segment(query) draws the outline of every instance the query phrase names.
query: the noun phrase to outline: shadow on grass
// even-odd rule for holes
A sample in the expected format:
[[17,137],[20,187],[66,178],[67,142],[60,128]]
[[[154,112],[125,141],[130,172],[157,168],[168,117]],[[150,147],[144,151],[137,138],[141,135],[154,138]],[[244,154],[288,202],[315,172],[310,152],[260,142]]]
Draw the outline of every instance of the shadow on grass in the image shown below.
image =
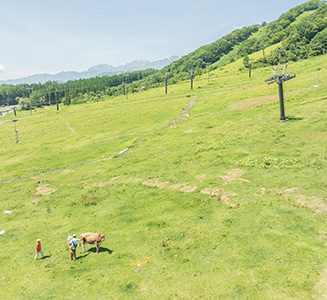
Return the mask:
[[[110,254],[112,254],[114,251],[110,249],[104,247],[100,247],[99,252],[99,253],[106,252]],[[96,247],[92,247],[94,248],[91,248],[87,251],[90,252],[96,253]]]
[[51,255],[45,255],[47,256],[43,256],[42,259],[46,259],[51,257]]
[[292,121],[301,121],[304,119],[301,117],[297,117],[289,116],[288,115],[287,120]]
[[86,253],[88,254],[81,255],[77,257],[76,256],[76,260],[78,260],[86,257],[91,253]]

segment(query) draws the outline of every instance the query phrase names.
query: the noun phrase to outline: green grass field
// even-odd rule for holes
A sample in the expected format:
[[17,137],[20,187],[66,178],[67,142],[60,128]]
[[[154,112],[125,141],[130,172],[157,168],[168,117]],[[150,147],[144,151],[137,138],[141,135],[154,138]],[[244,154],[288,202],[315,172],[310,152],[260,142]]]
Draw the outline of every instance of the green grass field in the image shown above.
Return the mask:
[[[6,230],[0,237],[0,299],[250,299],[327,299],[327,216],[326,172],[327,102],[327,56],[289,64],[288,72],[298,76],[284,84],[286,122],[279,122],[278,88],[276,84],[268,85],[263,81],[272,75],[271,68],[255,69],[249,79],[247,71],[240,71],[241,60],[210,72],[210,85],[206,74],[195,78],[193,91],[188,81],[168,87],[168,95],[164,95],[164,87],[129,95],[128,101],[124,97],[110,98],[104,102],[60,108],[59,113],[52,107],[31,112],[18,111],[16,126],[20,139],[16,145],[12,114],[0,118],[0,181],[31,175],[25,179],[0,183],[0,230]],[[76,261],[70,261],[66,242],[68,235],[99,231],[108,234],[98,255],[92,245],[84,255],[78,246]],[[41,238],[45,259],[34,260],[36,238]],[[317,68],[321,68],[319,88],[313,88],[313,81],[317,74]],[[125,155],[113,158],[115,154],[134,145]],[[193,99],[189,117],[185,117],[184,110]],[[91,164],[83,164],[105,158],[110,159]],[[41,173],[55,169],[61,169],[50,173]],[[259,52],[250,57],[259,58]],[[76,164],[83,165],[63,169]],[[12,214],[3,214],[8,209]]]

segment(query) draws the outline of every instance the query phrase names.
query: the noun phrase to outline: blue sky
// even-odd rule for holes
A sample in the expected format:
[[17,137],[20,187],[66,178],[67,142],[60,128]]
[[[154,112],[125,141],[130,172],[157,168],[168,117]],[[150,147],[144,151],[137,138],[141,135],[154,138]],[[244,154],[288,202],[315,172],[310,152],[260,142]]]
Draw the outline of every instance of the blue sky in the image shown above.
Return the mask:
[[124,0],[120,1],[104,0],[58,0],[54,1],[36,0],[0,0],[1,13],[0,24],[0,80],[13,79],[41,73],[55,74],[61,71],[82,71],[98,64],[109,64],[115,66],[121,65],[136,59],[145,59],[153,61],[175,55],[183,56],[206,44],[213,42],[237,28],[261,23],[265,21],[269,23],[291,8],[306,2],[298,0],[276,0],[272,1],[256,0],[245,1],[241,0],[167,0],[163,1],[147,0]]

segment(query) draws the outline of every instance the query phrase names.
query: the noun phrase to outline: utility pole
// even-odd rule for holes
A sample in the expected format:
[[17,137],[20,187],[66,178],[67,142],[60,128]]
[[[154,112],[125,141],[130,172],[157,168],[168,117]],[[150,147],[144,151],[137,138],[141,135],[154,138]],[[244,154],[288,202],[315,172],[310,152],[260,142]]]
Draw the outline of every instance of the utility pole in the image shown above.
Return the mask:
[[320,81],[319,76],[320,78],[320,72],[321,68],[319,68],[317,69],[318,73],[318,77],[315,77],[314,80],[314,87],[319,87]]
[[57,93],[58,91],[56,87],[56,94],[55,92],[56,98],[57,113],[59,110],[58,97]]
[[31,90],[34,88],[26,88],[29,90],[29,94],[30,106],[30,114],[32,114],[32,110],[31,99],[31,95],[30,97],[31,93]]
[[248,61],[249,67],[249,78],[251,78],[251,70],[252,60],[250,60]]
[[268,84],[277,83],[279,88],[279,94],[280,112],[280,121],[284,122],[288,120],[286,118],[285,116],[284,105],[283,86],[283,82],[291,79],[296,77],[296,75],[292,75],[286,74],[287,64],[284,69],[280,66],[276,67],[276,70],[272,69],[274,75],[269,78],[270,79],[265,80]]
[[167,94],[167,83],[168,73],[166,73],[165,76],[165,94]]
[[189,70],[191,82],[191,89],[193,89],[193,80],[194,68],[190,68]]
[[17,144],[19,141],[20,140],[17,129],[16,128],[16,123],[17,119],[13,119],[12,121],[14,124],[14,128],[16,141],[12,144]]
[[125,88],[124,91],[126,88],[126,100],[128,100],[128,89],[127,82],[128,82],[127,78],[129,75],[130,74],[126,74],[124,75],[125,79],[125,86],[124,84]]
[[281,54],[283,51],[281,48],[279,51],[278,49],[279,55],[279,64],[278,64],[280,67],[281,59]]
[[263,56],[265,56],[265,50],[264,52],[265,46],[262,46],[261,48],[263,52]]
[[209,76],[211,62],[207,62],[206,65],[207,63],[208,73],[208,86],[209,84],[209,80],[210,74]]

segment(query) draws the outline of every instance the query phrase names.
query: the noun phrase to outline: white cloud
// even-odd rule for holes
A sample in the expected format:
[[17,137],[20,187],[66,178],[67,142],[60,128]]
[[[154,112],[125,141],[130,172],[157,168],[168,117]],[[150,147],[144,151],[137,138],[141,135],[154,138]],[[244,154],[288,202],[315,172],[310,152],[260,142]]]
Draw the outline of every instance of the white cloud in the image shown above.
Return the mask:
[[0,73],[7,71],[7,69],[2,65],[0,65]]

